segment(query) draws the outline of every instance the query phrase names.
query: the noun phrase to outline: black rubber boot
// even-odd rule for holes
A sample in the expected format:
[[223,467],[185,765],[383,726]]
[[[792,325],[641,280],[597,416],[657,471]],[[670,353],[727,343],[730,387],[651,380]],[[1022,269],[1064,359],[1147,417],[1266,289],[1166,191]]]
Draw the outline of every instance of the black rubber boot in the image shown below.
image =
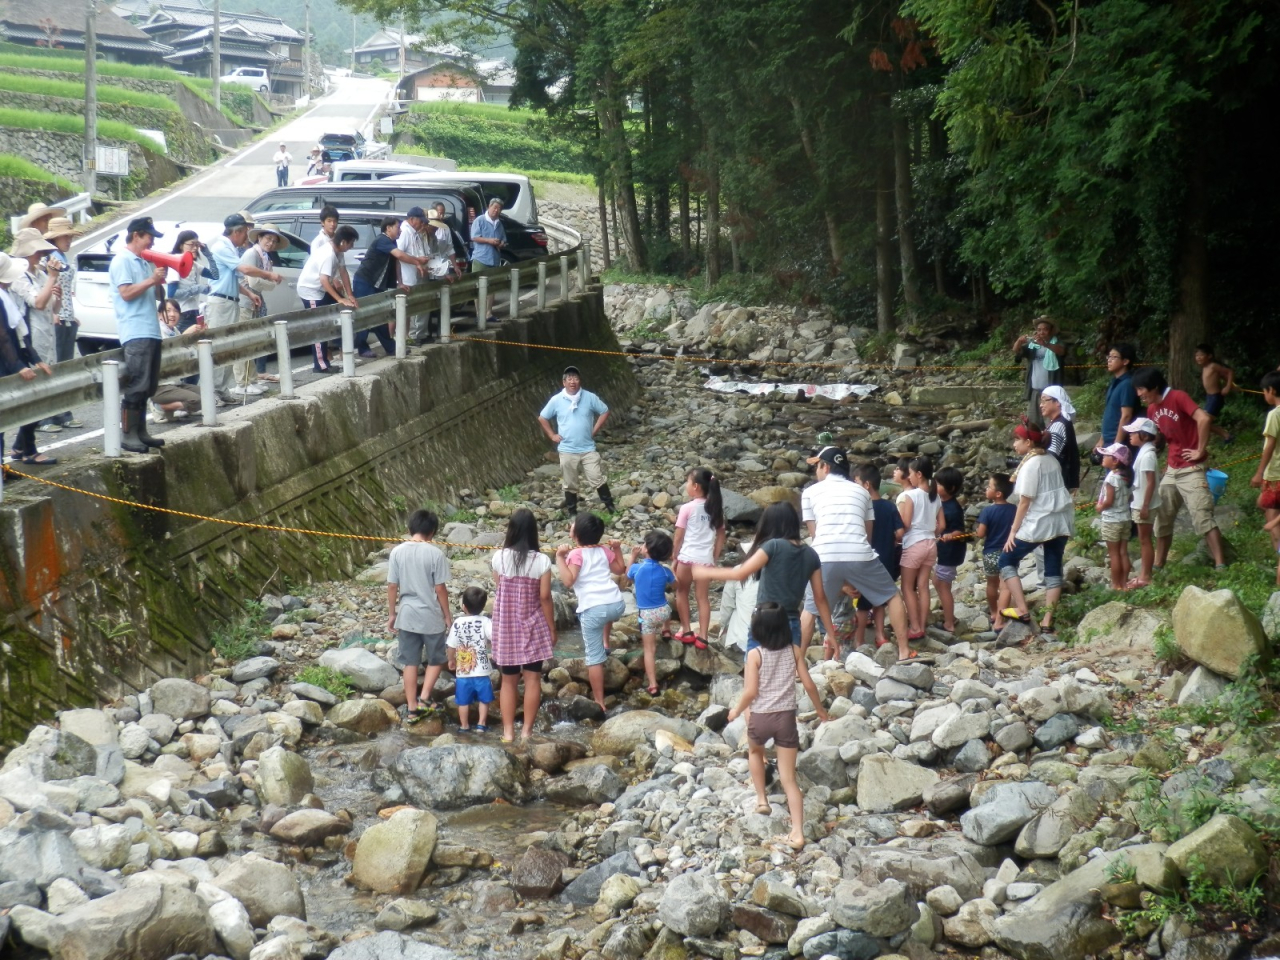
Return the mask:
[[130,408],[123,408],[123,427],[122,448],[127,451],[135,453],[148,453],[150,449],[142,440],[139,434],[139,424],[143,412]]
[[578,508],[578,502],[579,498],[577,493],[565,491],[564,499],[560,505],[560,507],[567,515],[572,516],[576,515]]
[[606,509],[611,513],[617,512],[616,510],[612,494],[607,483],[600,486],[597,491]]
[[146,413],[144,409],[137,412],[138,424],[138,437],[143,444],[150,448],[162,448],[165,444],[165,440],[151,437],[147,431]]

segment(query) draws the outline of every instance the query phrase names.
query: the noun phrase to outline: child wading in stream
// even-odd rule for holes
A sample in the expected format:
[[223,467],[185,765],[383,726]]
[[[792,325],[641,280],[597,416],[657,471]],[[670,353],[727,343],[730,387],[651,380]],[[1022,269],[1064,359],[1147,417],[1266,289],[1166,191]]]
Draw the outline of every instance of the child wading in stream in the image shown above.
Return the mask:
[[[446,636],[452,624],[447,587],[450,574],[448,560],[441,549],[430,542],[438,529],[438,517],[429,510],[417,510],[409,518],[410,539],[392,549],[388,563],[388,630],[398,635],[398,659],[402,667],[408,719],[413,724],[426,713],[433,687],[447,661]],[[418,668],[425,660],[427,667],[420,695],[417,684]]]
[[654,697],[659,691],[656,673],[656,649],[659,636],[666,632],[672,611],[666,597],[666,586],[674,581],[674,575],[665,565],[671,558],[673,546],[671,537],[663,531],[652,531],[645,536],[644,544],[633,549],[627,575],[634,582],[637,613],[643,643],[643,657],[649,695]]
[[757,797],[755,812],[768,816],[773,811],[767,799],[765,746],[770,740],[774,741],[778,772],[786,796],[792,824],[789,834],[776,839],[798,852],[805,846],[803,796],[796,779],[796,765],[799,746],[795,684],[798,677],[822,721],[829,719],[799,648],[793,644],[792,628],[786,610],[776,602],[758,604],[752,617],[751,636],[760,645],[748,651],[745,662],[744,690],[738,703],[729,714],[730,723],[750,708],[751,712],[747,727],[750,772]]

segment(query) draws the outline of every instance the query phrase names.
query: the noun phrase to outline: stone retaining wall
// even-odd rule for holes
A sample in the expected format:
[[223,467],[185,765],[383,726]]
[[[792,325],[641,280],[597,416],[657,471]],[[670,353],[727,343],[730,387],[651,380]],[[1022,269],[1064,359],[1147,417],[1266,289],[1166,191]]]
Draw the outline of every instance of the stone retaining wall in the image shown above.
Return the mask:
[[[629,367],[622,358],[460,342],[409,359],[369,364],[356,379],[332,378],[300,388],[297,401],[268,400],[231,413],[217,430],[191,425],[168,433],[163,455],[112,460],[94,456],[46,477],[72,486],[212,517],[311,529],[397,537],[404,518],[392,501],[402,496],[411,508],[428,499],[446,503],[460,488],[502,487],[542,463],[547,447],[534,419],[568,361],[576,362],[614,408],[629,406],[638,392]],[[214,628],[266,588],[283,589],[285,583],[351,575],[380,543],[251,530],[124,507],[63,490],[10,481],[0,511],[0,742],[11,741],[59,709],[115,697],[169,676],[196,676],[204,666]],[[498,329],[496,338],[528,343],[618,350],[598,290]]]
[[[26,159],[49,172],[77,183],[82,177],[83,138],[79,135],[21,128],[0,127],[0,141],[8,152]],[[163,155],[151,152],[130,141],[118,141],[104,138],[100,142],[105,145],[125,147],[129,150],[131,173],[124,191],[125,198],[144,195],[168,185],[182,176],[182,170],[174,162]],[[105,192],[115,192],[115,186],[110,182],[113,178],[102,176],[99,187]]]

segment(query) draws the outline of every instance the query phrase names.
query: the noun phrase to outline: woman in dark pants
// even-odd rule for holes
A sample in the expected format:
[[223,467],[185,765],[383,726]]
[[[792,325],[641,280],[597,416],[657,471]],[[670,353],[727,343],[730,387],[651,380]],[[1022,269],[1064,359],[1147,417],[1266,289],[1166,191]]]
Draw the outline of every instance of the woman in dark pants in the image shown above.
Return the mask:
[[[38,370],[48,376],[53,373],[48,364],[42,362],[31,346],[30,336],[21,306],[9,292],[9,285],[23,275],[25,269],[22,261],[13,259],[6,254],[0,252],[0,329],[0,376],[18,375],[25,381],[35,380]],[[45,466],[56,464],[58,459],[39,454],[36,445],[36,429],[39,423],[30,423],[20,427],[11,455],[25,464]],[[0,434],[0,450],[5,439]]]

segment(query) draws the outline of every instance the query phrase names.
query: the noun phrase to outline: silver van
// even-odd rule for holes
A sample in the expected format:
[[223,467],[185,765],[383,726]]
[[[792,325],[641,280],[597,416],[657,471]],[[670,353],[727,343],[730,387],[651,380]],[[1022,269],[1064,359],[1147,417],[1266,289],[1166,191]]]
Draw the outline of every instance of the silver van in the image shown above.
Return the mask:
[[452,171],[425,171],[395,175],[385,178],[386,183],[425,181],[441,184],[456,182],[479,184],[486,201],[494,198],[502,200],[504,213],[531,227],[538,226],[538,213],[533,189],[528,176],[511,173]]

